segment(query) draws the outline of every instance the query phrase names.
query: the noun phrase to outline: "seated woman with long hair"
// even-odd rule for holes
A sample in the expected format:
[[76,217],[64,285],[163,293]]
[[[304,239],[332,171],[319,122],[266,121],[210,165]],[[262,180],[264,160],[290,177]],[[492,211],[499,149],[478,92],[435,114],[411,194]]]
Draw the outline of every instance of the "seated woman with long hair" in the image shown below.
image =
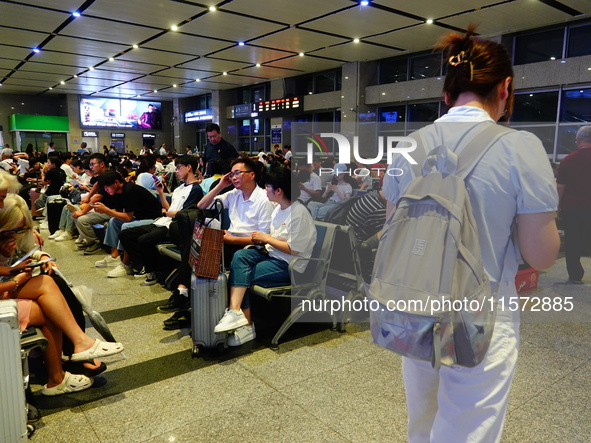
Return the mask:
[[[45,362],[48,372],[48,381],[41,393],[50,396],[79,391],[89,388],[94,383],[92,379],[84,375],[75,375],[64,371],[62,367],[62,341],[63,335],[67,336],[73,344],[74,352],[71,357],[71,361],[88,361],[122,352],[124,348],[121,343],[108,343],[92,338],[85,334],[79,326],[58,287],[50,275],[43,274],[33,277],[31,268],[26,267],[30,260],[18,267],[20,272],[13,274],[9,266],[21,255],[34,248],[34,237],[32,233],[32,218],[24,200],[18,195],[8,194],[4,200],[3,207],[0,211],[0,275],[6,276],[0,284],[1,299],[16,299],[18,305],[19,321],[23,331],[28,325],[40,327],[48,342],[48,346],[44,353]],[[32,257],[37,260],[48,254],[37,252]]]

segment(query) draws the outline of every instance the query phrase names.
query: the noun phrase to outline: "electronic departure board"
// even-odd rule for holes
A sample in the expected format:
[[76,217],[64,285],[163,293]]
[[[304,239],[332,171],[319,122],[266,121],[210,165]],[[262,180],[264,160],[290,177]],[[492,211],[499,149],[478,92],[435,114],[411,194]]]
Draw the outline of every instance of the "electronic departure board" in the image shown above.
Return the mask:
[[303,112],[303,101],[302,97],[293,97],[291,98],[287,98],[257,102],[257,109],[260,116],[266,117],[275,116],[281,116],[299,114]]

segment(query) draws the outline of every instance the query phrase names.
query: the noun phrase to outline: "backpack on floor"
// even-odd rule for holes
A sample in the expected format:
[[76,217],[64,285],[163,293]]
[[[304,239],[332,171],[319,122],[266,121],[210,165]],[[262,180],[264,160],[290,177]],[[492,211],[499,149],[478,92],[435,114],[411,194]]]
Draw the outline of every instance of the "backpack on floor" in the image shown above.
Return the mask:
[[462,142],[453,150],[441,145],[429,151],[424,162],[425,149],[422,145],[421,130],[411,135],[419,144],[412,155],[419,165],[413,165],[414,178],[403,193],[385,225],[376,256],[369,296],[379,302],[381,310],[371,309],[371,328],[374,342],[403,356],[429,361],[437,369],[441,364],[474,367],[483,360],[491,340],[496,312],[496,298],[492,296],[488,277],[483,267],[476,223],[474,219],[465,180],[488,149],[502,136],[512,130],[486,121],[475,127],[472,138],[468,144]]

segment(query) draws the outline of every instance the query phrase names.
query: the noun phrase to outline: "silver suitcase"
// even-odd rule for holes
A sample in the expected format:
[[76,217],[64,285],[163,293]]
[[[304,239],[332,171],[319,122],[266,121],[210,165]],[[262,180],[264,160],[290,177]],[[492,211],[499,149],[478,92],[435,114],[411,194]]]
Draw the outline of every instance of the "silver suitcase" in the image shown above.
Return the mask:
[[0,300],[0,307],[0,436],[0,441],[10,443],[27,440],[27,407],[25,399],[25,389],[22,368],[23,368],[20,342],[21,332],[18,319],[17,303],[13,300]]
[[227,277],[225,273],[220,273],[217,279],[211,279],[192,276],[190,296],[191,296],[191,321],[193,348],[192,351],[192,357],[196,357],[204,349],[215,349],[222,352],[226,347],[227,333],[219,334],[214,334],[214,327],[223,316],[227,305]]

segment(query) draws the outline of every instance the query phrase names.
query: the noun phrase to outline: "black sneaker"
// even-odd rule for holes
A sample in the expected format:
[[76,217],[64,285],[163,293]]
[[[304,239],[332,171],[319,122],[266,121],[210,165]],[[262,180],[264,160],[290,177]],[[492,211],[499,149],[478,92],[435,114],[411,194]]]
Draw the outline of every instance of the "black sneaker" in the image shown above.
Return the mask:
[[175,330],[185,328],[191,328],[191,315],[190,311],[179,311],[174,313],[171,317],[163,322],[163,330]]
[[160,274],[159,272],[150,272],[147,276],[144,282],[141,283],[142,285],[149,286],[153,285],[159,282]]
[[175,290],[170,297],[166,304],[158,307],[157,311],[161,313],[168,313],[186,310],[190,309],[191,305],[190,297],[186,297],[180,294],[178,290]]

